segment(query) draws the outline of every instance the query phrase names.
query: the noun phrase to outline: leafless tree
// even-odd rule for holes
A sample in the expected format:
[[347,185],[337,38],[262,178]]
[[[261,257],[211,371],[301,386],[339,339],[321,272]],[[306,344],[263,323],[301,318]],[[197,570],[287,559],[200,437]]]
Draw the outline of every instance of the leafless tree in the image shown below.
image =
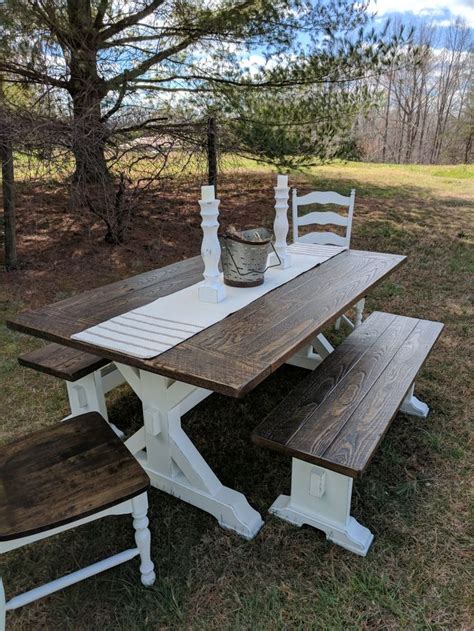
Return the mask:
[[379,107],[371,111],[367,119],[358,122],[366,158],[373,160],[400,162],[438,163],[443,161],[468,162],[472,156],[473,113],[472,96],[472,32],[461,20],[457,20],[447,29],[440,29],[426,23],[418,27],[415,35],[418,46],[406,53],[404,62],[388,69],[376,85],[380,95]]

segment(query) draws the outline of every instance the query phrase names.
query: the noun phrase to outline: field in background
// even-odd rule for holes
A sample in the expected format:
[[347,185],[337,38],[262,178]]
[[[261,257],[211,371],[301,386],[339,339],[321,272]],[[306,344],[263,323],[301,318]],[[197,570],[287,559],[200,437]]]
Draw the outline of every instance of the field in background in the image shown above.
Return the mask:
[[[285,366],[241,401],[214,395],[185,416],[185,428],[225,484],[242,491],[265,517],[266,526],[251,543],[223,531],[209,515],[155,490],[150,492],[153,554],[158,570],[157,584],[150,590],[142,589],[134,561],[8,615],[11,629],[296,629],[470,629],[468,605],[470,587],[468,513],[472,452],[469,448],[470,424],[472,305],[474,167],[454,166],[398,166],[353,163],[322,166],[289,180],[302,191],[317,188],[347,193],[353,186],[358,190],[352,247],[408,254],[408,263],[368,296],[367,308],[445,321],[445,332],[418,378],[418,394],[434,409],[426,422],[398,415],[364,478],[355,484],[353,514],[376,533],[375,543],[365,560],[326,542],[321,533],[308,528],[298,529],[268,516],[265,511],[279,493],[289,491],[290,459],[256,448],[250,441],[251,430],[300,378],[304,371]],[[200,235],[197,199],[200,182],[190,177],[168,182],[160,193],[151,195],[135,218],[127,243],[117,249],[102,243],[103,228],[75,212],[58,183],[20,183],[18,205],[20,271],[0,275],[0,306],[2,321],[22,309],[54,301],[95,286],[199,253]],[[110,518],[2,557],[2,570],[7,596],[130,545],[133,534],[125,518]],[[49,424],[65,414],[67,405],[63,384],[18,366],[15,357],[41,343],[8,330],[0,325],[0,392],[1,442]],[[272,223],[274,174],[257,165],[241,163],[221,178],[221,222],[243,226]],[[137,399],[125,386],[111,395],[112,420],[128,433],[139,427],[140,411]]]

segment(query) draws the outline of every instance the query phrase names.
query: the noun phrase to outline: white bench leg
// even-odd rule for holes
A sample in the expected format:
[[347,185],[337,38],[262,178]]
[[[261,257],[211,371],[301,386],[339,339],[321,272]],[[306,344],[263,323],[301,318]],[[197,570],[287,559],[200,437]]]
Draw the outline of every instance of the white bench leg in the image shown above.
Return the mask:
[[71,416],[74,416],[92,411],[97,411],[108,421],[108,416],[104,392],[102,386],[102,381],[100,371],[96,371],[81,378],[74,382],[66,382],[66,384],[71,411]]
[[[101,371],[99,370],[81,378],[74,382],[66,382],[67,389],[71,412],[65,419],[92,411],[98,411],[108,422],[108,415],[103,384]],[[110,423],[113,430],[122,440],[125,436],[124,433],[115,426],[114,424]]]
[[405,414],[419,417],[423,418],[427,418],[429,412],[429,408],[427,404],[419,400],[414,394],[414,384],[412,384],[400,408],[400,411]]
[[370,530],[358,523],[350,514],[352,487],[352,478],[293,458],[292,465],[291,496],[280,495],[270,508],[270,512],[284,520],[298,526],[305,524],[315,527],[325,532],[327,539],[361,556],[365,556],[373,540],[373,535]]
[[147,516],[148,504],[147,495],[145,494],[132,499],[133,515],[133,525],[135,529],[135,541],[140,554],[141,563],[140,565],[141,581],[144,586],[152,586],[156,579],[154,569],[154,565],[151,559],[150,551],[151,543],[151,535],[148,527],[149,521]]
[[365,298],[357,302],[355,306],[356,315],[354,323],[344,314],[336,320],[334,328],[337,332],[340,329],[341,321],[343,321],[353,330],[359,326],[362,322],[363,317],[363,313],[365,306]]
[[295,354],[289,358],[286,362],[287,364],[295,366],[309,370],[313,370],[321,363],[322,359],[319,354],[314,352],[314,349],[312,344],[306,346],[301,349]]

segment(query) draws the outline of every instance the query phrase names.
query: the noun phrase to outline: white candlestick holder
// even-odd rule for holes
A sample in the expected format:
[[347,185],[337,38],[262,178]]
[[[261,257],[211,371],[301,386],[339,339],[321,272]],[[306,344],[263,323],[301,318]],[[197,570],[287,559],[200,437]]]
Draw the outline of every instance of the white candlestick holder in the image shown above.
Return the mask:
[[220,201],[213,196],[211,200],[209,190],[203,190],[211,187],[203,187],[202,192],[202,198],[199,202],[201,210],[203,237],[201,249],[201,254],[204,264],[204,281],[199,286],[198,290],[199,300],[203,302],[213,303],[217,303],[225,299],[226,295],[226,291],[218,268],[221,252],[221,250],[217,234],[219,224],[217,219],[219,213],[218,209]]
[[289,229],[288,215],[288,209],[289,188],[278,186],[274,188],[275,192],[275,215],[274,226],[275,242],[274,246],[280,260],[280,264],[278,264],[278,260],[273,252],[270,256],[270,265],[276,265],[281,269],[286,269],[291,267],[291,257],[287,250],[287,237]]

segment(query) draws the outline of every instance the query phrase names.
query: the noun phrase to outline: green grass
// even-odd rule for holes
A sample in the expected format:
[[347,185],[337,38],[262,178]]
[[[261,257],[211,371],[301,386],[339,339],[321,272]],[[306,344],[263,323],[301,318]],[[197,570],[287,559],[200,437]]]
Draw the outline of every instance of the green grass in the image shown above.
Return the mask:
[[[451,631],[472,628],[469,506],[472,453],[470,449],[472,374],[469,351],[472,334],[472,251],[474,175],[473,167],[435,167],[337,163],[291,178],[301,189],[315,187],[347,192],[352,186],[358,189],[353,244],[355,248],[406,253],[408,263],[368,295],[367,311],[378,309],[443,321],[446,329],[417,380],[417,394],[433,408],[427,421],[398,415],[364,477],[354,484],[353,515],[375,533],[374,544],[365,560],[326,542],[322,534],[309,528],[297,529],[265,513],[277,495],[289,491],[290,459],[252,445],[249,435],[260,419],[302,378],[304,370],[284,366],[241,401],[213,395],[184,417],[183,426],[224,483],[245,493],[267,522],[257,537],[249,543],[222,530],[211,516],[154,489],[150,493],[153,556],[159,573],[156,585],[147,591],[140,586],[135,561],[7,615],[11,629],[132,629],[261,630],[312,629],[324,631],[399,629]],[[130,545],[133,536],[126,518],[110,518],[3,556],[2,572],[8,596]],[[17,366],[16,357],[40,342],[0,327],[2,441],[54,422],[68,410],[62,383]],[[1,278],[0,309],[3,320],[24,308],[69,295],[93,282],[83,277],[90,259],[82,258],[79,266],[63,269],[57,243],[65,243],[52,217],[50,257],[42,268],[32,254],[45,246],[43,232],[37,241],[21,217],[29,211],[19,203],[21,253],[25,268]],[[127,250],[135,240],[132,230],[129,246],[105,252],[109,267],[93,266],[96,286],[151,266],[147,253]],[[243,190],[263,215],[271,211],[271,203],[261,208],[256,201],[263,184],[270,192],[274,177],[261,170],[242,165],[222,181],[220,196],[225,202],[231,190]],[[141,415],[138,399],[124,386],[110,396],[111,419],[128,433],[139,427]],[[106,246],[83,235],[85,256],[97,256]],[[185,223],[190,209],[185,203],[175,206],[168,222]],[[192,248],[198,248],[198,218],[195,229]]]

